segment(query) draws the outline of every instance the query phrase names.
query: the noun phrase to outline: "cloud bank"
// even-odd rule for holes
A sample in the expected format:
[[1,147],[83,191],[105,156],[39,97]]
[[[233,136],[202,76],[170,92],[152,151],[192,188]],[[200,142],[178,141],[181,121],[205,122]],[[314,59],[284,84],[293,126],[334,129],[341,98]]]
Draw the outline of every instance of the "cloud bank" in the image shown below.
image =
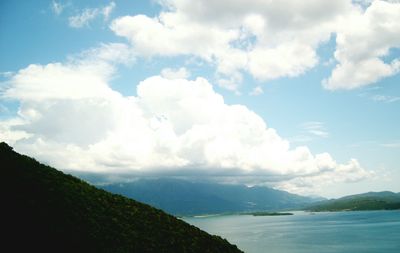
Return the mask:
[[8,120],[0,121],[0,140],[8,142],[21,152],[28,154],[59,168],[70,171],[106,173],[110,174],[125,173],[135,176],[157,175],[190,176],[199,176],[224,179],[233,178],[237,182],[258,184],[269,183],[284,189],[298,192],[318,186],[318,182],[331,183],[361,180],[372,175],[354,159],[344,164],[336,162],[328,153],[314,154],[305,146],[291,147],[289,142],[278,135],[277,131],[269,127],[261,117],[243,105],[228,105],[206,79],[199,77],[189,80],[185,78],[185,71],[164,70],[164,75],[173,73],[172,77],[152,76],[137,84],[137,96],[124,96],[110,88],[109,82],[115,74],[115,64],[127,60],[115,52],[127,50],[122,44],[112,44],[86,51],[83,58],[78,58],[65,63],[54,63],[45,65],[33,64],[20,70],[11,77],[2,95],[3,99],[19,100],[20,106],[17,117]]
[[195,3],[183,0],[163,0],[158,2],[164,7],[158,16],[150,17],[145,15],[125,16],[114,19],[110,27],[117,35],[127,38],[139,55],[145,57],[160,56],[169,57],[181,55],[194,56],[204,61],[215,65],[218,84],[226,89],[237,91],[242,80],[243,72],[248,73],[256,79],[263,81],[285,77],[293,77],[298,76],[315,67],[319,63],[318,47],[336,36],[336,48],[334,54],[336,64],[330,76],[322,81],[324,87],[329,90],[352,89],[371,84],[383,78],[397,74],[400,68],[399,59],[384,60],[392,48],[400,48],[400,3],[396,1],[364,1],[338,0],[334,1],[316,0],[304,2],[294,0],[276,1],[241,0],[229,1],[211,1],[200,0]]

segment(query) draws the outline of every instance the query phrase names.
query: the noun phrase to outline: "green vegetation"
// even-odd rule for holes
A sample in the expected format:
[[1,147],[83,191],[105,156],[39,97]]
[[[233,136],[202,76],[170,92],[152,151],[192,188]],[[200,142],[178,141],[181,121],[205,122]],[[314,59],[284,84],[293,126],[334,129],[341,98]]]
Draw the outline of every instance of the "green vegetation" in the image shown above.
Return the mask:
[[349,196],[338,199],[320,202],[306,208],[306,210],[318,212],[319,211],[352,211],[375,210],[393,210],[400,209],[400,194],[391,192],[371,192],[362,194]]
[[0,143],[0,160],[3,183],[3,195],[2,204],[3,214],[2,229],[7,235],[1,239],[7,244],[2,246],[12,252],[134,252],[142,253],[149,252],[242,252],[235,246],[230,244],[225,240],[217,236],[212,236],[203,231],[159,210],[119,195],[112,194],[94,187],[81,180],[40,163],[33,159],[15,152],[5,143]]

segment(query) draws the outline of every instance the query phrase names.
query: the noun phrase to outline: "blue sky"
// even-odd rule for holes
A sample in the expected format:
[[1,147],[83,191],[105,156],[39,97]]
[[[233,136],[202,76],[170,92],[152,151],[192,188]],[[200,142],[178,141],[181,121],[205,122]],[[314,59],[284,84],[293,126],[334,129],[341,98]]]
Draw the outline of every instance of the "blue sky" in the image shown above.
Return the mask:
[[161,1],[1,1],[0,6],[0,48],[1,56],[0,139],[8,142],[18,150],[67,171],[102,173],[106,175],[126,173],[136,176],[163,175],[202,177],[229,183],[263,184],[302,194],[315,194],[331,197],[374,190],[400,191],[400,133],[399,129],[400,117],[400,27],[396,22],[400,17],[400,4],[395,1],[336,1],[324,7],[324,1],[314,1],[307,6],[289,0],[271,5],[251,1],[243,7],[243,1],[220,1],[214,4],[199,1],[191,5],[179,0]]

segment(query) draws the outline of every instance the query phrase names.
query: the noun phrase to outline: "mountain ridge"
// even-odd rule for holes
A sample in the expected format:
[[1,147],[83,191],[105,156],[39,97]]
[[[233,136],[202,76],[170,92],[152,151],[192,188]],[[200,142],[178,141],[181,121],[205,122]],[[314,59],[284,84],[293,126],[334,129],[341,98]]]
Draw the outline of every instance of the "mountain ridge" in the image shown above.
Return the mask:
[[169,213],[176,215],[192,215],[215,214],[235,212],[264,211],[272,211],[302,207],[315,201],[314,198],[306,197],[262,186],[248,187],[244,185],[238,185],[220,184],[209,182],[193,182],[185,180],[172,178],[158,178],[154,179],[141,179],[127,183],[117,183],[100,186],[105,190],[133,198],[157,207]]
[[47,252],[155,252],[242,252],[236,246],[229,244],[226,240],[219,237],[210,235],[203,231],[157,209],[119,195],[112,194],[97,188],[75,177],[63,173],[49,166],[41,164],[32,158],[14,152],[12,148],[3,142],[0,146],[0,157],[1,171],[5,180],[3,184],[5,196],[2,205],[4,213],[2,227],[6,233],[3,247],[8,248],[14,252],[34,251]]
[[380,192],[369,192],[344,196],[340,198],[317,202],[305,208],[305,210],[312,211],[351,211],[374,210],[391,210],[400,209],[400,193],[396,193],[389,191],[382,191]]

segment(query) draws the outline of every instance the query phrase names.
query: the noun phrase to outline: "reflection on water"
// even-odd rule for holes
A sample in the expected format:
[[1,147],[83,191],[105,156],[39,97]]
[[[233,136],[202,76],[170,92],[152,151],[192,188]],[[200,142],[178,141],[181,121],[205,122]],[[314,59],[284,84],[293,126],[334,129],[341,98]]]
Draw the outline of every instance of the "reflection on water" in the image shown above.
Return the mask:
[[400,253],[400,211],[365,211],[363,212],[348,212],[316,213],[312,215],[306,212],[294,212],[294,216],[265,216],[235,215],[182,218],[187,222],[213,234],[219,235],[227,239],[246,252],[251,253],[331,253],[355,253],[359,252],[376,253]]

